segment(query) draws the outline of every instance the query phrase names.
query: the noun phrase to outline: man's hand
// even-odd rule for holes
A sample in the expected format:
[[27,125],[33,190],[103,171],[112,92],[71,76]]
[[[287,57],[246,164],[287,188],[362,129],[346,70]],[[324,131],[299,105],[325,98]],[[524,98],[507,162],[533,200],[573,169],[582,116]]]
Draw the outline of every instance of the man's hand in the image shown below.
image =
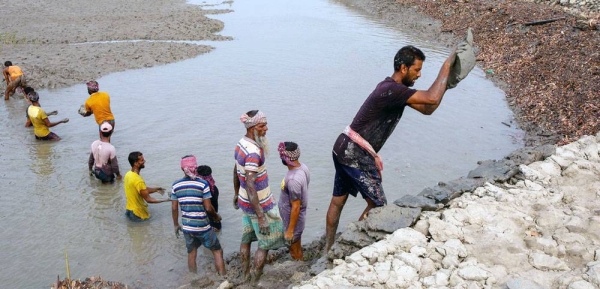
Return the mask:
[[240,209],[239,208],[238,201],[238,196],[236,195],[234,195],[233,201],[233,205],[236,210]]
[[118,180],[122,180],[122,175],[117,175],[116,178]]
[[62,123],[66,123],[70,121],[68,120],[70,119],[66,118],[60,121]]
[[52,111],[46,114],[49,116],[53,115],[57,115],[59,113],[57,112],[59,111],[56,110]]
[[284,237],[286,244],[288,247],[291,246],[291,245],[293,241],[293,232],[290,232],[286,231],[284,235]]
[[164,188],[160,187],[158,187],[157,189],[156,187],[156,192],[160,193],[158,194],[164,195],[165,191]]
[[182,230],[181,226],[179,225],[178,224],[175,228],[175,234],[178,239],[180,237],[180,233]]
[[259,231],[261,234],[266,235],[270,234],[270,228],[265,216],[263,213],[262,217],[258,216]]

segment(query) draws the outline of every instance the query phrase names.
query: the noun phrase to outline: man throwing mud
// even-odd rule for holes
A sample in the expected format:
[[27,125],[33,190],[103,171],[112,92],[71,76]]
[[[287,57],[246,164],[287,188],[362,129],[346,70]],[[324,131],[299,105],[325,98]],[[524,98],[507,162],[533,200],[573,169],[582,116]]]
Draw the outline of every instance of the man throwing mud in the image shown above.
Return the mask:
[[[283,223],[278,211],[276,202],[270,191],[265,163],[265,156],[268,152],[268,142],[266,138],[266,133],[268,129],[266,117],[264,113],[258,110],[252,110],[242,115],[240,119],[247,131],[244,137],[238,142],[234,152],[235,164],[233,172],[234,188],[234,198],[233,202],[236,209],[241,208],[243,212],[242,221],[243,228],[240,252],[243,273],[246,280],[250,279],[254,284],[258,283],[262,274],[268,250],[275,249],[284,246],[283,231]],[[258,241],[258,246],[254,259],[253,269],[250,273],[249,261],[252,241]]]
[[[9,97],[14,94],[17,88],[21,86],[21,89],[25,88],[27,85],[24,74],[19,66],[13,65],[11,61],[7,61],[4,63],[5,67],[3,70],[3,76],[7,85],[4,96],[5,100],[9,100]],[[25,99],[27,96],[25,93]]]
[[410,88],[421,75],[421,71],[425,57],[424,52],[413,46],[405,46],[400,49],[395,56],[393,64],[394,68],[394,73],[379,83],[358,111],[352,122],[338,137],[333,148],[333,159],[335,171],[333,194],[326,217],[326,241],[325,254],[327,254],[334,242],[340,216],[349,194],[356,197],[359,192],[368,204],[360,216],[359,220],[365,219],[372,208],[386,205],[387,201],[382,186],[382,174],[383,165],[378,152],[392,133],[403,114],[405,107],[410,107],[426,115],[432,114],[438,107],[447,88],[447,83],[451,67],[454,63],[457,51],[466,49],[462,45],[451,53],[442,66],[436,79],[428,90],[415,90]]
[[115,124],[115,119],[112,113],[110,105],[110,97],[108,93],[99,91],[99,85],[97,81],[92,80],[87,82],[86,84],[89,96],[84,105],[86,112],[81,115],[87,117],[94,114],[95,120],[99,126],[104,122],[109,122],[114,130]]

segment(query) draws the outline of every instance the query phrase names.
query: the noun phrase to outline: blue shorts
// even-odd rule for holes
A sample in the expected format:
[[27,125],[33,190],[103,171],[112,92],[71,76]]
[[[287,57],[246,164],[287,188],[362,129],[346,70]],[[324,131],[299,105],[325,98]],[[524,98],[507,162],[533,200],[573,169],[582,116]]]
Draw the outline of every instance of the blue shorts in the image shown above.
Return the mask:
[[197,232],[193,233],[183,232],[186,244],[187,252],[190,253],[195,249],[196,249],[202,245],[212,251],[219,250],[222,248],[220,244],[219,240],[215,232],[211,229],[203,232]]
[[128,219],[133,222],[141,222],[146,221],[146,220],[139,217],[134,214],[133,211],[127,209],[125,214]]
[[334,181],[333,196],[343,196],[350,194],[355,197],[356,197],[359,191],[363,198],[372,200],[376,206],[383,206],[387,204],[387,200],[383,190],[381,177],[379,173],[376,169],[370,170],[363,170],[355,168],[339,163],[334,153],[333,160],[336,171]]
[[114,174],[108,175],[98,168],[95,168],[93,171],[94,176],[98,179],[102,181],[104,183],[110,183],[114,182],[115,178],[115,176]]

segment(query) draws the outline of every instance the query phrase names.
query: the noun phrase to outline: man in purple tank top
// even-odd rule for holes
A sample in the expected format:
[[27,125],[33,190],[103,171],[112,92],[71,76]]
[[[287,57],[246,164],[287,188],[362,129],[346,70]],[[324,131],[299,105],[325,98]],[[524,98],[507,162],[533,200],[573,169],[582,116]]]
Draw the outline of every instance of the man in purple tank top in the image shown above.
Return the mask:
[[336,171],[334,181],[333,194],[326,217],[326,237],[325,256],[334,243],[340,216],[349,194],[356,197],[359,192],[368,204],[360,216],[359,220],[366,218],[371,208],[387,205],[387,200],[383,191],[381,173],[383,165],[378,153],[395,128],[407,106],[412,108],[426,115],[430,115],[438,108],[447,89],[448,78],[457,53],[466,49],[462,43],[448,57],[443,64],[435,80],[428,90],[417,90],[410,88],[421,75],[421,71],[425,57],[424,52],[413,46],[405,46],[398,51],[394,59],[394,73],[380,82],[364,102],[351,123],[337,139],[333,148],[333,160]]

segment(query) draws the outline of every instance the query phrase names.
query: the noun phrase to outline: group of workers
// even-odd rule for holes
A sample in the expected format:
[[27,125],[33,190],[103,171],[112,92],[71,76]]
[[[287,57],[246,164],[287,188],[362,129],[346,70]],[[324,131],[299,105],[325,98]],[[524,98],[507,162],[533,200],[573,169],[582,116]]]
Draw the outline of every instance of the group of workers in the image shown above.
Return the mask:
[[[464,45],[459,45],[444,62],[435,80],[427,90],[416,90],[411,88],[420,76],[425,56],[421,49],[408,45],[398,50],[393,61],[394,73],[379,83],[361,106],[350,125],[345,128],[334,143],[332,154],[335,171],[333,193],[326,216],[325,256],[334,243],[341,213],[349,195],[361,195],[367,205],[358,220],[367,219],[370,209],[388,204],[382,185],[383,162],[378,152],[395,129],[407,106],[429,116],[438,108],[446,91],[457,84],[448,82],[457,60],[456,55],[466,49]],[[278,203],[270,189],[265,157],[269,152],[267,137],[267,119],[264,111],[252,110],[243,114],[240,119],[247,132],[238,142],[234,152],[233,184],[234,190],[233,207],[242,211],[242,234],[240,252],[244,279],[254,283],[258,282],[262,274],[268,251],[288,245],[292,259],[303,260],[301,237],[305,224],[310,174],[308,167],[299,161],[300,149],[296,142],[280,142],[277,148],[282,163],[288,170],[281,183]],[[127,201],[126,215],[130,221],[143,221],[149,218],[148,203],[159,203],[171,201],[174,230],[177,237],[183,232],[188,254],[188,269],[195,273],[197,247],[204,246],[213,252],[216,271],[222,275],[226,274],[222,249],[215,231],[220,228],[221,217],[218,212],[218,191],[209,166],[198,166],[195,155],[185,155],[179,163],[184,176],[173,183],[169,199],[158,199],[151,197],[151,193],[164,193],[164,189],[159,187],[147,187],[140,173],[146,163],[143,154],[137,151],[129,154],[128,160],[132,168],[123,178],[124,188]],[[92,143],[89,164],[90,173],[107,184],[121,178],[114,147],[110,143],[110,138],[115,126],[115,121],[110,110],[110,99],[107,93],[98,91],[98,82],[91,81],[86,83],[90,96],[80,112],[84,117],[94,114],[99,127],[100,139]],[[253,266],[250,266],[250,244],[256,240],[258,247],[254,255]],[[40,107],[36,92],[26,94],[33,106]],[[14,88],[16,81],[25,82],[12,77],[10,65],[4,72],[11,76],[9,88]],[[28,110],[29,121],[36,127],[35,114]],[[50,127],[59,123],[45,122],[46,127]],[[39,108],[35,109],[38,115],[44,111]],[[181,211],[181,226],[178,220]]]

